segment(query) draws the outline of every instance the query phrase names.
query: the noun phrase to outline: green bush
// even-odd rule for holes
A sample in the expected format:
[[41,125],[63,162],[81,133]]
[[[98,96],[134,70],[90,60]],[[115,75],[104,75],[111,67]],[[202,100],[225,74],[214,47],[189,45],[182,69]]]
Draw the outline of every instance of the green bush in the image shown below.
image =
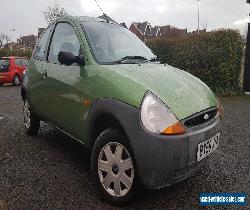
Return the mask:
[[243,53],[244,41],[239,32],[238,31],[227,29],[229,30],[222,30],[205,33],[199,35],[187,36],[186,38],[166,40],[166,39],[153,40],[147,43],[148,45],[158,57],[162,63],[167,63],[176,67],[184,70],[196,76],[206,83],[216,94],[233,94],[241,92],[239,77],[241,70],[241,65]]
[[0,57],[14,56],[18,56],[25,57],[29,59],[30,59],[32,54],[32,50],[28,49],[24,50],[16,49],[11,50],[9,49],[0,49]]

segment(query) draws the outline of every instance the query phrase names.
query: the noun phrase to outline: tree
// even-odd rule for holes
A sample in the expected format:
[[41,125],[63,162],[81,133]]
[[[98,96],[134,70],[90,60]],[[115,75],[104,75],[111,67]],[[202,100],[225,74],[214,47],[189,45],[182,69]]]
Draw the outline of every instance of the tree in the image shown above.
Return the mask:
[[54,5],[49,5],[45,11],[43,11],[44,16],[48,24],[52,22],[58,18],[64,16],[68,16],[68,14],[66,10],[57,3],[52,4]]
[[4,33],[0,33],[0,48],[2,48],[6,43],[10,42],[10,39],[8,35]]

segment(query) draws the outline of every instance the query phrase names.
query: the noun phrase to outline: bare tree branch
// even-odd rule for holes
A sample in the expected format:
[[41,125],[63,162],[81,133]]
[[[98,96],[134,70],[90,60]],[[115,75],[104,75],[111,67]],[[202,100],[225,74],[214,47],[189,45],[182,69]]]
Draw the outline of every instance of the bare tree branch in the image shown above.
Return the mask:
[[54,21],[58,18],[63,16],[67,16],[69,15],[66,10],[57,3],[52,4],[54,5],[49,5],[45,11],[43,11],[44,16],[48,24]]
[[2,48],[6,43],[10,42],[10,39],[8,35],[4,33],[0,33],[0,48]]

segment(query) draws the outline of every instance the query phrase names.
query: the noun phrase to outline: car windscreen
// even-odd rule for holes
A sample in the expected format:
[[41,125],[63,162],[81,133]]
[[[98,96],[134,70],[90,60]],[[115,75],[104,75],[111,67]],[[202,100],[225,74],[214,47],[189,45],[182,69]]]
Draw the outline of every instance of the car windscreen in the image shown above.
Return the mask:
[[102,63],[112,63],[116,61],[120,60],[124,58],[144,58],[148,60],[155,58],[155,56],[147,46],[135,35],[132,32],[125,28],[117,25],[104,22],[82,22],[82,25],[90,45],[93,54],[97,62]]
[[9,70],[9,63],[10,65],[9,59],[2,59],[1,57],[0,62],[0,72],[8,72]]

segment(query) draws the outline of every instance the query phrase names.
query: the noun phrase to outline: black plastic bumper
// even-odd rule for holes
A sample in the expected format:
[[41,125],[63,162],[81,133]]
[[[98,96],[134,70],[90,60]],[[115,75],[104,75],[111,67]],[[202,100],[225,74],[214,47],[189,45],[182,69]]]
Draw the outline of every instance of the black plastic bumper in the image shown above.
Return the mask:
[[176,183],[185,179],[194,173],[196,170],[207,158],[201,161],[197,162],[197,156],[198,144],[210,138],[220,131],[220,120],[219,117],[202,126],[193,129],[189,129],[187,133],[183,135],[172,136],[154,135],[145,131],[140,122],[134,122],[130,125],[132,126],[128,135],[134,152],[141,181],[147,188],[161,188]]

